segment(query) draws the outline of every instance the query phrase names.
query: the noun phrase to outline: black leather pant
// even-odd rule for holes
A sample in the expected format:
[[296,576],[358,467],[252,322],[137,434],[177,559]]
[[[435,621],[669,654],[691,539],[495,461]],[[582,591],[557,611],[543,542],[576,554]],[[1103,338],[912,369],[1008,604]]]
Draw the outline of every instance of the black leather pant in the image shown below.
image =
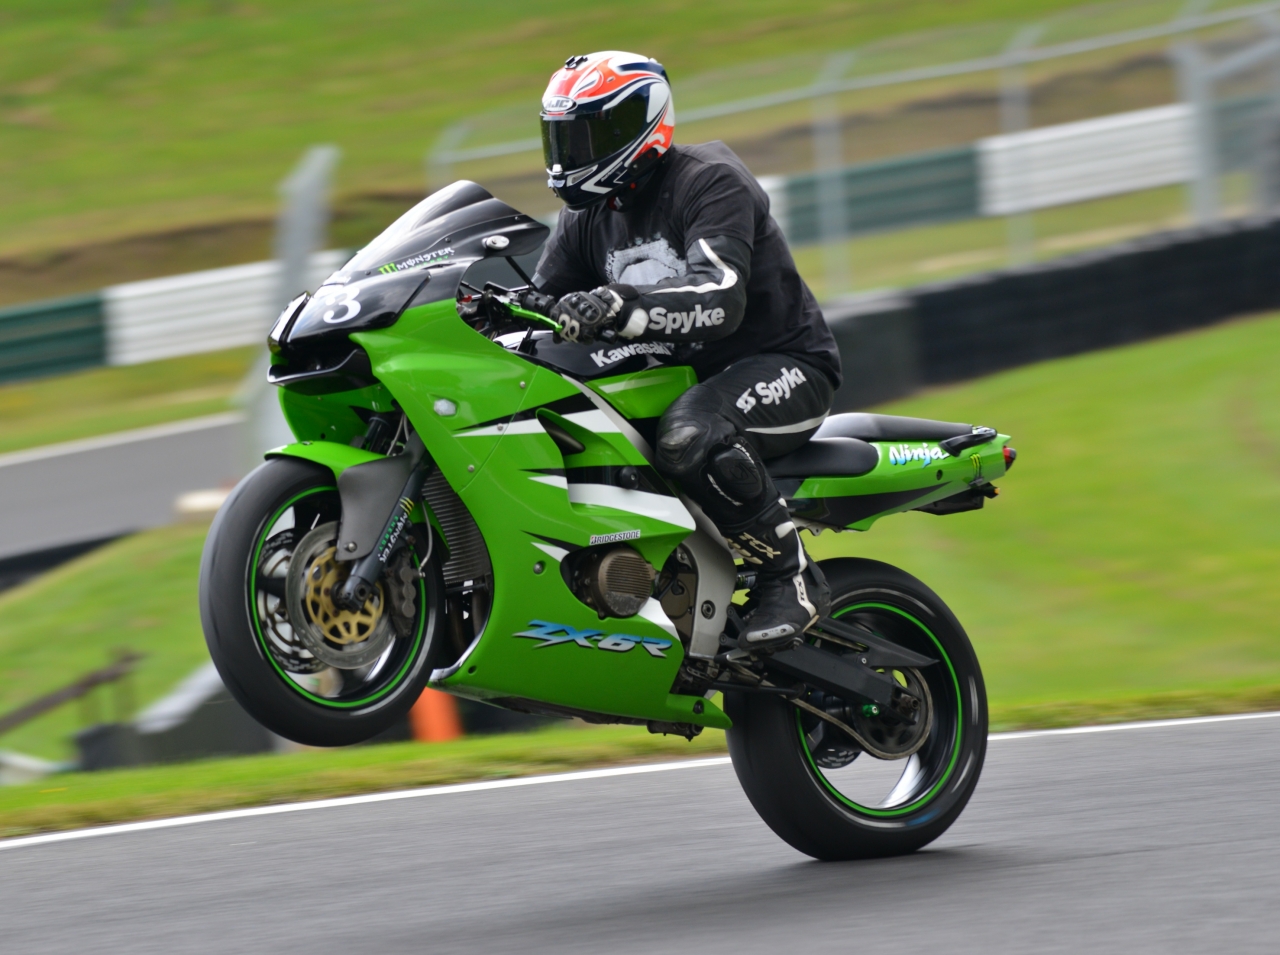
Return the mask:
[[666,410],[657,430],[656,465],[659,471],[676,482],[725,533],[752,524],[777,505],[779,495],[762,462],[797,449],[811,437],[828,413],[833,397],[833,386],[823,373],[790,355],[762,354],[738,361],[724,371],[691,388]]

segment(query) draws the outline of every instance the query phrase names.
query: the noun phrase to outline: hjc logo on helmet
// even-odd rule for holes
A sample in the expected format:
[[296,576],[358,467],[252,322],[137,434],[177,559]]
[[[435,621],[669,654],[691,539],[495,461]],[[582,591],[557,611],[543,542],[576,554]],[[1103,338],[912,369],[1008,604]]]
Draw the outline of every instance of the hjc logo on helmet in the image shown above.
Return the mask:
[[545,96],[542,102],[543,110],[548,113],[563,113],[573,109],[576,104],[574,100],[567,96],[557,96]]

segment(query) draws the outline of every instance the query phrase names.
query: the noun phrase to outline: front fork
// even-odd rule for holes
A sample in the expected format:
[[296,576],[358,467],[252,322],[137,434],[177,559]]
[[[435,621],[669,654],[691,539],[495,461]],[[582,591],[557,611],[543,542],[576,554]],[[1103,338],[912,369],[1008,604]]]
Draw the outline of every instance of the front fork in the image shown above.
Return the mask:
[[421,492],[427,476],[435,465],[429,454],[424,453],[404,484],[375,544],[369,553],[354,562],[349,575],[333,594],[333,602],[340,608],[357,611],[365,605],[373,591],[376,581],[410,529],[412,512],[420,502]]

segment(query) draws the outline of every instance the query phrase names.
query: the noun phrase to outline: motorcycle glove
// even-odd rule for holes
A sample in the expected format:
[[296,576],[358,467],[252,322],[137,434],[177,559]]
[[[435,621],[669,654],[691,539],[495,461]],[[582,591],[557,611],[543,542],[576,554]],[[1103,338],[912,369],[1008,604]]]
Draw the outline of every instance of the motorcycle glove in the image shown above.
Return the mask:
[[638,296],[633,288],[623,285],[609,285],[600,287],[589,292],[572,292],[562,297],[550,311],[550,316],[561,324],[560,336],[566,340],[576,342],[590,342],[601,337],[611,339],[617,333],[616,320],[623,310],[628,301],[634,301]]

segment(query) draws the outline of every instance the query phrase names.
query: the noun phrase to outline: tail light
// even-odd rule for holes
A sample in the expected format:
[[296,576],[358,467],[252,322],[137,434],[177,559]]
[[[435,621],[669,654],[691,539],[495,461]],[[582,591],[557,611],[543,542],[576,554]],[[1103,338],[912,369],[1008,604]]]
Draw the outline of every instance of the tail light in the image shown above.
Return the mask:
[[1016,449],[1005,445],[1002,449],[1006,471],[1009,470],[1017,459],[1017,453]]

